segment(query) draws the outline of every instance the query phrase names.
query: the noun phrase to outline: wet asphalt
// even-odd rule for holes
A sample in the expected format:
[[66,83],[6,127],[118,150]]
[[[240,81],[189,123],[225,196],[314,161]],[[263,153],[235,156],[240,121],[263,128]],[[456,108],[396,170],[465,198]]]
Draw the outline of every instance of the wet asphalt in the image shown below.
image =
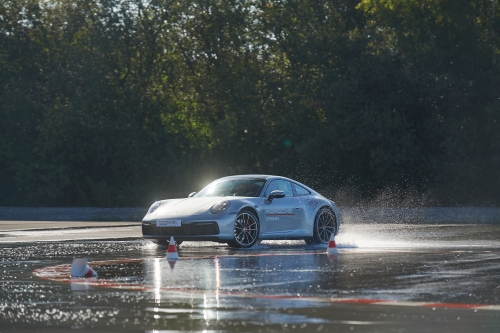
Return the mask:
[[[223,244],[185,242],[178,248],[179,260],[171,263],[164,258],[167,250],[137,236],[137,226],[103,226],[84,233],[85,229],[8,231],[0,232],[1,289],[0,294],[0,332],[59,332],[80,331],[91,332],[333,332],[500,332],[500,226],[464,224],[428,225],[406,224],[345,224],[336,240],[339,256],[327,256],[325,247],[306,246],[303,241],[266,241],[249,250],[234,250]],[[70,279],[68,275],[71,262],[74,257],[87,258],[99,276],[94,279]],[[110,231],[122,229],[118,237]],[[38,234],[44,241],[35,241]],[[78,236],[70,233],[79,230]]]

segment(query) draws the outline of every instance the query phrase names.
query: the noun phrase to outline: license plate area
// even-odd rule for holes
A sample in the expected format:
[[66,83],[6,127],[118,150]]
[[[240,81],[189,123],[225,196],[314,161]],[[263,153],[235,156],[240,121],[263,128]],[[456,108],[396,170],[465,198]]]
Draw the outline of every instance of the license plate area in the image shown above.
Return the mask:
[[157,220],[156,222],[156,226],[159,227],[181,227],[181,220]]

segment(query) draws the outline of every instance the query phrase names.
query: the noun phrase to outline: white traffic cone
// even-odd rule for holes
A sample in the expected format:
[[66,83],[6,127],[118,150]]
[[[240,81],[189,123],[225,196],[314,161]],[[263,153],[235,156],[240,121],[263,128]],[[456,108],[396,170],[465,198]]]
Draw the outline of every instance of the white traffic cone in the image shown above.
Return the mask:
[[88,259],[82,258],[74,258],[72,264],[70,273],[72,277],[86,277],[84,278],[93,277],[97,277],[97,273],[88,265],[87,260]]
[[328,244],[327,251],[326,253],[329,255],[338,255],[339,253],[337,249],[336,244],[334,237],[334,234],[332,233]]
[[166,259],[170,261],[174,261],[179,259],[175,242],[175,241],[172,235],[171,237],[166,254]]

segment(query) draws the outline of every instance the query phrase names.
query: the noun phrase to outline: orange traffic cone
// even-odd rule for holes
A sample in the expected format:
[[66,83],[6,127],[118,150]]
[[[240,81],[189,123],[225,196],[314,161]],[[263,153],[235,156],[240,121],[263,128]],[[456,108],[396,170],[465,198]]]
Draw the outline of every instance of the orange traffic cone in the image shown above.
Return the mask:
[[338,253],[339,253],[337,249],[336,244],[334,237],[334,234],[332,233],[329,241],[327,250],[327,254],[332,255],[338,255]]
[[173,270],[175,266],[175,265],[177,262],[177,260],[173,260],[167,259],[167,263],[168,262],[171,269]]
[[166,259],[170,261],[174,261],[179,259],[175,242],[175,241],[172,235],[171,237],[166,254]]
[[97,277],[97,273],[88,265],[87,260],[88,259],[82,258],[74,258],[72,264],[70,273],[72,277],[86,277],[84,278],[93,277]]

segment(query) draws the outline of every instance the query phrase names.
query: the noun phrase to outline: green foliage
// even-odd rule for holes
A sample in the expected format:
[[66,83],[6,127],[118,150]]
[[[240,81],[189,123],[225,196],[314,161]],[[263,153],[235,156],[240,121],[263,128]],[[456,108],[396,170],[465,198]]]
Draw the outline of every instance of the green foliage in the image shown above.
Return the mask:
[[429,0],[333,0],[197,0],[193,1],[161,0],[84,0],[68,1],[11,0],[0,5],[0,205],[94,205],[99,206],[146,205],[156,199],[187,194],[200,188],[210,179],[227,174],[260,172],[290,175],[327,190],[352,186],[368,197],[386,188],[412,189],[427,194],[439,204],[498,204],[500,197],[499,74],[498,65],[500,26],[495,1]]

